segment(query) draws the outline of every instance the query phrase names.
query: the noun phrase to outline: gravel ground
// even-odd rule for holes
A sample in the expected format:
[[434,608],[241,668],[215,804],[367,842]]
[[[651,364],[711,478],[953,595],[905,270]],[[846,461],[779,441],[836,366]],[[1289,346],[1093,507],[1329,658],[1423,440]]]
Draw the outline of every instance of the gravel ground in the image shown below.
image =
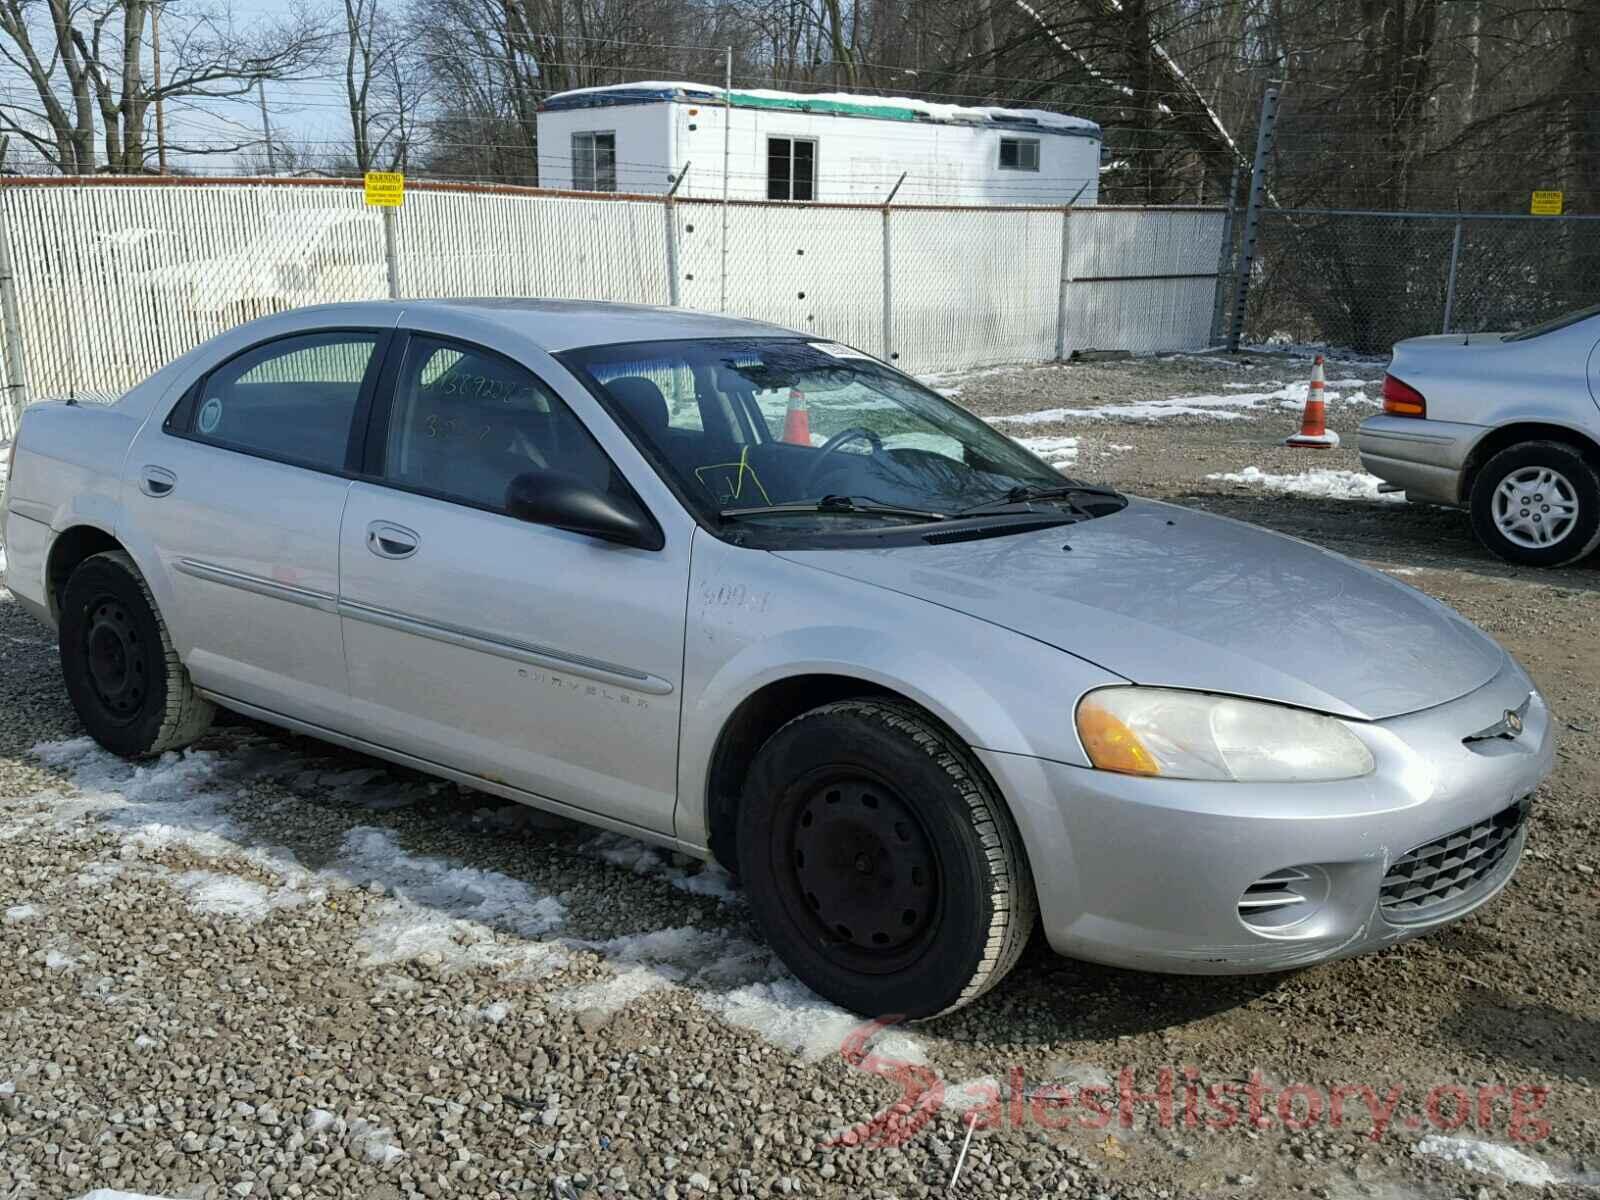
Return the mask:
[[[79,1197],[105,1187],[168,1197],[1013,1196],[1491,1197],[1600,1188],[1600,1001],[1594,988],[1600,777],[1600,568],[1545,573],[1507,568],[1475,546],[1463,514],[1375,499],[1354,455],[1354,427],[1373,409],[1381,363],[1329,364],[1334,451],[1284,450],[1309,364],[1285,355],[1232,360],[1190,357],[989,372],[934,382],[1075,474],[1269,525],[1374,563],[1455,606],[1499,638],[1530,668],[1563,724],[1559,768],[1538,799],[1526,865],[1498,902],[1446,932],[1376,955],[1281,976],[1200,980],[1137,974],[1059,960],[1037,942],[1005,985],[960,1014],[877,1038],[871,1058],[845,1055],[858,1022],[804,994],[769,958],[724,875],[242,719],[217,727],[194,752],[135,770],[84,742],[59,680],[53,642],[0,593],[0,1199]],[[1261,1123],[1222,1120],[1202,1099],[1188,1128],[1184,1088],[1249,1084],[1269,1089]],[[1292,1083],[1319,1091],[1322,1118],[1297,1131],[1280,1119],[1276,1093]],[[1106,1126],[1087,1103],[1053,1107],[1042,1088],[1110,1085]],[[1137,1094],[1157,1093],[1163,1067],[1174,1072],[1172,1120],[1150,1098],[1117,1112],[1120,1072]],[[938,1081],[944,1097],[862,1128],[914,1084]],[[1380,1133],[1353,1089],[1335,1126],[1327,1099],[1343,1084],[1395,1108]],[[1445,1134],[1455,1107],[1454,1088],[1467,1094],[1467,1124]],[[969,1117],[981,1118],[951,1189]]]

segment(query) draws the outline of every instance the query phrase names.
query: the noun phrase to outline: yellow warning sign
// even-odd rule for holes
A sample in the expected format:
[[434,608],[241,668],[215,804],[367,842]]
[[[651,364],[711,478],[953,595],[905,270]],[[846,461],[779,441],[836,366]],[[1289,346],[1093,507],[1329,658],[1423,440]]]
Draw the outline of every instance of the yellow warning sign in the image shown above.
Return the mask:
[[1560,190],[1535,190],[1532,194],[1530,211],[1532,215],[1562,215],[1564,195]]
[[398,207],[403,204],[404,184],[404,174],[397,172],[366,172],[364,178],[364,199],[367,204],[384,207]]

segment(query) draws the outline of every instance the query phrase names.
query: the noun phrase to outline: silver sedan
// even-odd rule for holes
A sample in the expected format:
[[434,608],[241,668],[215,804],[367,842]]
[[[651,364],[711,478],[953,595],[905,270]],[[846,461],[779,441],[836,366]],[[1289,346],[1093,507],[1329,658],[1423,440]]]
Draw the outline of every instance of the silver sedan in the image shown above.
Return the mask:
[[1458,920],[1503,889],[1520,859],[1533,792],[1553,763],[1551,715],[1526,674],[1498,645],[1441,604],[1358,563],[1247,525],[1065,478],[979,420],[886,364],[846,346],[767,325],[681,311],[554,302],[437,301],[337,306],[286,313],[235,329],[183,357],[108,407],[39,403],[25,412],[0,513],[15,598],[58,632],[65,685],[86,728],[107,748],[134,757],[175,750],[202,737],[217,705],[724,865],[742,877],[755,920],[798,976],[827,998],[864,1013],[927,1017],[968,1003],[1005,976],[1038,924],[1058,953],[1145,969],[1219,973],[1280,970],[1382,947]]
[[1468,507],[1477,537],[1492,551],[1511,562],[1553,567],[1580,560],[1600,546],[1600,305],[1510,334],[1442,335],[1410,339],[1396,344],[1384,386],[1384,413],[1362,422],[1358,441],[1363,466],[1411,500]]

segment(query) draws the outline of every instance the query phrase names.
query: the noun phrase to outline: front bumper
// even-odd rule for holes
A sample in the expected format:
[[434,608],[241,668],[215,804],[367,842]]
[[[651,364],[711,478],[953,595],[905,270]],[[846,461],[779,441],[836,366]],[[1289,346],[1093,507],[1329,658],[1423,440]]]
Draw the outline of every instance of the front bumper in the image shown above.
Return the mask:
[[[1048,940],[1060,954],[1132,968],[1195,974],[1229,974],[1284,970],[1379,948],[1458,920],[1497,894],[1515,870],[1526,835],[1521,824],[1498,846],[1495,866],[1463,889],[1420,912],[1379,899],[1392,866],[1414,849],[1471,827],[1501,829],[1553,767],[1554,739],[1548,708],[1536,693],[1530,698],[1519,737],[1464,743],[1462,738],[1493,725],[1528,699],[1533,685],[1510,660],[1496,678],[1468,696],[1422,712],[1375,723],[1346,722],[1372,749],[1378,767],[1369,777],[1328,783],[1267,785],[1145,779],[986,750],[977,752],[1011,804],[1029,853]],[[1309,899],[1284,911],[1282,924],[1268,929],[1241,916],[1240,899],[1252,884],[1291,867],[1310,867]]]
[[1416,418],[1381,415],[1363,420],[1358,432],[1358,447],[1363,467],[1370,473],[1405,491],[1408,500],[1454,505],[1463,503],[1463,473],[1470,451],[1486,430],[1480,426]]

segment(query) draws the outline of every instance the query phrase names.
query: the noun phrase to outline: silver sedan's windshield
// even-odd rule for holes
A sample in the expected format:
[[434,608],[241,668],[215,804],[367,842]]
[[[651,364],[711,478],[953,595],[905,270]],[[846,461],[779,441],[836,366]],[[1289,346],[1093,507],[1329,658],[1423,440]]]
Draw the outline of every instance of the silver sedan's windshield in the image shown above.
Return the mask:
[[775,521],[811,512],[864,521],[935,519],[1069,482],[1037,458],[981,421],[893,368],[840,344],[779,338],[668,341],[598,347],[561,356],[604,396],[613,412],[691,504],[717,519]]

